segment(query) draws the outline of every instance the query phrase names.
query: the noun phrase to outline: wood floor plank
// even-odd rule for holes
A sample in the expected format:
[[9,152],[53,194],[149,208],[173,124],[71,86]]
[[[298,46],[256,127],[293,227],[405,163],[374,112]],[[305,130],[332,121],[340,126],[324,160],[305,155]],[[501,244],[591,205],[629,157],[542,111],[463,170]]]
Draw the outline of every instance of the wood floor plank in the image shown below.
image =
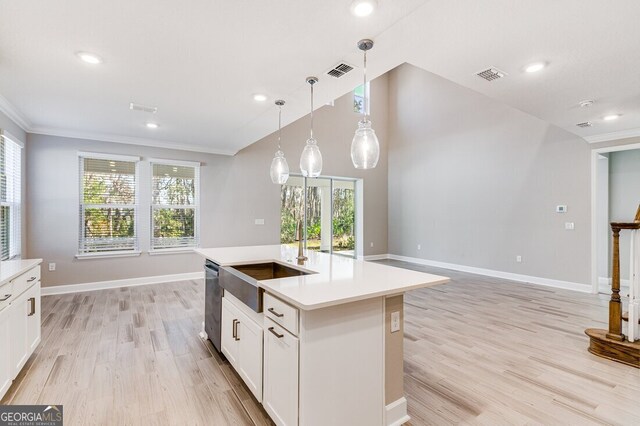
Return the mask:
[[[427,425],[635,424],[640,418],[640,371],[588,354],[584,328],[606,323],[608,297],[522,284],[504,280],[394,261],[380,261],[389,265],[451,276],[450,284],[408,293],[405,298],[405,389],[412,426]],[[273,424],[230,365],[210,345],[199,338],[204,308],[204,286],[200,280],[42,297],[42,341],[1,403],[15,404],[65,404],[65,423],[71,425],[129,424],[134,425],[269,425]]]

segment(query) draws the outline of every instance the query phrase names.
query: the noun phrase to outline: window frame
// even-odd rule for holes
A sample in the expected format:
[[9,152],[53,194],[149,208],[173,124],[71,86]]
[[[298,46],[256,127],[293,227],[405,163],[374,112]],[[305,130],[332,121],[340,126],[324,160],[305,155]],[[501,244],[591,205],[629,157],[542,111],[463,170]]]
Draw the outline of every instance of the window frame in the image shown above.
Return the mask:
[[[201,178],[200,170],[202,163],[195,161],[177,160],[154,158],[148,158],[149,170],[149,182],[150,186],[149,193],[149,211],[150,215],[149,222],[149,255],[155,255],[177,253],[185,252],[189,253],[200,246],[200,176]],[[194,205],[188,205],[154,204],[153,195],[154,164],[158,164],[175,167],[194,167],[194,181],[195,186],[194,197]],[[182,209],[194,209],[194,244],[186,246],[165,247],[161,248],[154,248],[154,227],[155,223],[154,216],[155,209]]]
[[[12,173],[13,176],[17,176],[19,180],[18,191],[18,201],[7,201],[0,199],[0,208],[8,207],[9,211],[9,217],[13,219],[17,217],[19,226],[17,227],[12,226],[10,219],[8,233],[8,259],[2,259],[2,247],[0,247],[0,260],[3,261],[17,260],[22,258],[22,247],[23,240],[22,236],[23,222],[23,199],[24,169],[23,165],[24,161],[24,143],[5,130],[0,129],[0,138],[4,139],[5,147],[5,154],[4,158],[5,164],[5,175],[7,178],[7,184],[9,174],[6,169],[7,165],[6,148],[6,143],[10,142],[14,144],[19,154],[19,174]],[[12,250],[12,244],[17,238],[17,245],[13,248],[17,251],[13,254]]]
[[[138,156],[78,151],[77,155],[78,173],[78,216],[79,221],[78,226],[77,253],[75,257],[79,259],[111,258],[118,257],[131,257],[141,255],[140,242],[139,227],[140,213],[140,164],[141,158]],[[134,204],[84,204],[84,170],[80,168],[84,158],[113,161],[130,162],[135,162],[135,170],[134,174],[135,178],[135,197]],[[115,205],[121,208],[133,208],[134,212],[134,248],[131,250],[112,250],[100,252],[85,252],[81,251],[81,243],[85,240],[84,231],[84,213],[87,207],[92,208],[100,208],[109,207]]]

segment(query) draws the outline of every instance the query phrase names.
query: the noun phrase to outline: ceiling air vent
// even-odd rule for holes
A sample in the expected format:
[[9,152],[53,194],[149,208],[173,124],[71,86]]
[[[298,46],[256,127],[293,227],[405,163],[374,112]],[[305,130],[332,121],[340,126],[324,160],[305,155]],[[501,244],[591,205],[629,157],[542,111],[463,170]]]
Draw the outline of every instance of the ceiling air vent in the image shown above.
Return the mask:
[[327,74],[333,77],[338,78],[342,77],[345,74],[349,72],[354,69],[354,67],[350,65],[343,62],[342,62],[337,65],[328,71],[327,70]]
[[578,127],[583,128],[592,127],[592,123],[590,121],[587,121],[583,122],[576,124]]
[[156,113],[157,111],[157,107],[146,106],[144,105],[131,102],[129,106],[130,110],[142,111],[145,112],[152,113]]
[[486,69],[475,74],[478,76],[488,81],[491,81],[499,79],[506,76],[505,72],[501,71],[494,67],[493,67]]

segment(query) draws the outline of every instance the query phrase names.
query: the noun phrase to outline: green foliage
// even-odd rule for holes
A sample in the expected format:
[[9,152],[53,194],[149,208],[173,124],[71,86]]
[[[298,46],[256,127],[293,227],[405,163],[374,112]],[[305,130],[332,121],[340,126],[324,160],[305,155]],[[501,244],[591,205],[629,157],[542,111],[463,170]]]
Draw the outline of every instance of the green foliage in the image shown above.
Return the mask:
[[[304,220],[303,208],[306,204],[307,240],[308,248],[320,247],[321,231],[321,218],[322,202],[321,191],[329,189],[317,187],[308,187],[306,203],[304,197],[304,189],[298,186],[283,185],[281,192],[281,243],[290,244],[298,241],[297,226],[299,220]],[[336,188],[333,192],[333,205],[332,224],[334,240],[333,247],[340,250],[353,250],[355,246],[355,204],[354,189]]]

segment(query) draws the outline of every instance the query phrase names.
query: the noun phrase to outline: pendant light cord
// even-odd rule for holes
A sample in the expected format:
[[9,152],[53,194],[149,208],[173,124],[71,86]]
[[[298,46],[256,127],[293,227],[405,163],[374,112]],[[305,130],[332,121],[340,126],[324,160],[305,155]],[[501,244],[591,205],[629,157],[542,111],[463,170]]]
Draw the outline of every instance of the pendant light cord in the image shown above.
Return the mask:
[[282,134],[281,127],[281,119],[282,107],[283,106],[279,105],[279,118],[278,123],[279,123],[278,142],[278,151],[282,150],[281,149],[281,132]]
[[366,122],[367,120],[367,88],[366,83],[367,85],[367,79],[366,75],[367,69],[367,52],[368,51],[364,50],[364,74],[363,95],[363,121]]
[[314,86],[314,82],[310,82],[311,88],[311,103],[310,108],[311,106],[310,119],[311,123],[310,130],[310,138],[313,139],[313,106]]

